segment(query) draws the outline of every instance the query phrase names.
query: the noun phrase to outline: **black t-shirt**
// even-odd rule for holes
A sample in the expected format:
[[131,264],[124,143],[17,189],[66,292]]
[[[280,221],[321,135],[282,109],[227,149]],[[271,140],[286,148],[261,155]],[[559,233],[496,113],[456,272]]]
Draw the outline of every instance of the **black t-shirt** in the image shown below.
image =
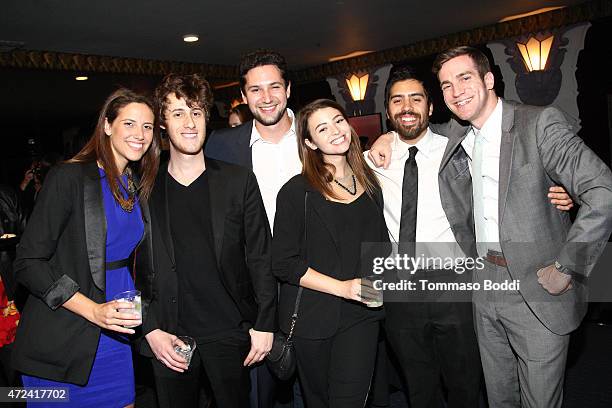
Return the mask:
[[[347,280],[362,277],[366,275],[363,271],[368,271],[368,266],[372,263],[365,259],[365,265],[362,264],[362,243],[374,243],[380,241],[380,228],[378,223],[379,211],[373,200],[365,193],[349,204],[327,201],[327,205],[331,208],[337,233],[340,238],[339,242],[341,261],[341,271],[340,280]],[[341,322],[338,330],[349,327],[358,322],[371,319],[380,319],[382,316],[379,308],[369,308],[361,302],[343,299],[341,306]]]
[[189,335],[199,341],[216,340],[238,330],[241,321],[241,317],[236,305],[222,282],[215,255],[211,220],[209,183],[206,170],[188,186],[183,186],[169,174],[168,193],[169,215],[176,262],[178,282],[178,297],[179,301],[178,324],[179,334]]

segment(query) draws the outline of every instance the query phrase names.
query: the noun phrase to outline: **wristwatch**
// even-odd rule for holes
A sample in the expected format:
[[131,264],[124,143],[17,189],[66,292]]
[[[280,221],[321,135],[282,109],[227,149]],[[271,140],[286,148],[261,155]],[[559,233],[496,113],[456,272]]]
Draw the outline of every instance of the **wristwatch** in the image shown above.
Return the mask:
[[561,262],[555,261],[554,264],[555,268],[560,272],[564,274],[572,276],[572,270],[565,266],[560,263]]

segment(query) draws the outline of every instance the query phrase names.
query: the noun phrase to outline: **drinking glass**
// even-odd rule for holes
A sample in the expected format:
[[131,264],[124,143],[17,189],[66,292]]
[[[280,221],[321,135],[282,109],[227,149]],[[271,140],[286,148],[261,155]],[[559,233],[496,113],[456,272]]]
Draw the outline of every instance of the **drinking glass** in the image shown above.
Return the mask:
[[[373,274],[363,277],[361,280],[361,295],[365,302],[366,306],[373,308],[380,307],[383,305],[383,291],[381,286],[383,278],[383,275],[377,274]],[[381,289],[376,289],[375,286],[381,288]]]
[[173,343],[174,351],[179,355],[185,358],[187,365],[189,366],[193,353],[196,348],[196,344],[195,340],[191,337],[187,336],[178,336]]
[[121,292],[114,296],[114,300],[119,301],[133,303],[135,308],[122,308],[116,309],[120,312],[125,313],[130,313],[138,315],[142,321],[141,291],[136,290],[131,290],[127,291]]

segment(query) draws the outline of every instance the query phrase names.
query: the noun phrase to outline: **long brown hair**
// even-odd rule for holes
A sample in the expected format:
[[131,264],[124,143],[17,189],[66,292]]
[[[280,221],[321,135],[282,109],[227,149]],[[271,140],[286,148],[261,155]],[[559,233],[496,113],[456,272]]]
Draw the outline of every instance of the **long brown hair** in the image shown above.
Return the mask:
[[[111,94],[106,100],[100,112],[97,123],[92,136],[81,150],[68,162],[79,163],[98,161],[104,169],[113,196],[118,203],[125,205],[127,201],[121,192],[118,182],[120,176],[110,142],[110,138],[104,132],[105,120],[112,124],[119,114],[120,110],[131,103],[138,103],[145,104],[155,113],[152,102],[145,96],[124,88],[120,88]],[[154,131],[151,145],[139,162],[139,173],[140,180],[138,191],[140,199],[147,199],[151,193],[159,165],[159,158],[160,150],[159,143],[158,126],[154,126]],[[131,173],[132,169],[128,167],[127,171]]]
[[[308,126],[308,121],[312,114],[321,109],[333,108],[339,111],[346,121],[347,116],[343,108],[337,102],[327,99],[319,99],[310,103],[301,109],[297,115],[296,124],[299,157],[303,165],[302,173],[313,187],[326,197],[340,199],[330,185],[334,178],[335,166],[324,161],[321,149],[312,150],[306,145],[305,140],[313,141]],[[379,183],[374,173],[367,164],[362,154],[358,136],[351,126],[351,141],[346,155],[347,161],[357,180],[364,188],[369,197],[373,197],[375,190],[379,188]]]

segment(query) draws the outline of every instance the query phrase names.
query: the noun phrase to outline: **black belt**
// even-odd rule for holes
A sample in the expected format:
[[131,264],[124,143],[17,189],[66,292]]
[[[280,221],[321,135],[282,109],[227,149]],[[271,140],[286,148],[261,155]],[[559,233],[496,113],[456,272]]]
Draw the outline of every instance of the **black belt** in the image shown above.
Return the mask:
[[106,270],[112,270],[119,269],[123,267],[126,267],[130,265],[130,260],[131,259],[127,258],[125,259],[119,260],[106,263]]

